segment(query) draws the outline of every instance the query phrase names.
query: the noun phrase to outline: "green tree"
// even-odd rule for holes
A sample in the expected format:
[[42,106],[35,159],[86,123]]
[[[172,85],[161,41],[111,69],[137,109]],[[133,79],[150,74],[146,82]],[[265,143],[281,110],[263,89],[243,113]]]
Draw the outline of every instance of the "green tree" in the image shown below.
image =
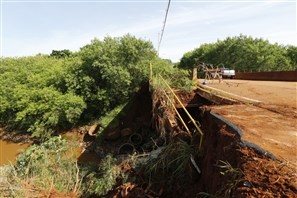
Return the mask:
[[62,92],[64,77],[65,68],[63,67],[64,63],[64,60],[59,60],[47,57],[48,56],[36,56],[34,57],[10,58],[3,59],[0,69],[0,118],[2,125],[6,125],[10,127],[30,132],[35,136],[45,138],[50,136],[55,131],[77,123],[81,114],[87,105],[80,96],[75,95],[71,92]]
[[62,50],[52,50],[52,54],[51,52],[50,57],[59,58],[64,58],[69,57],[73,54],[70,50],[66,49]]
[[151,42],[140,39],[137,38],[128,34],[122,37],[107,37],[102,41],[95,39],[89,44],[85,46],[78,52],[78,56],[82,61],[69,67],[68,75],[66,79],[66,83],[70,90],[79,95],[82,95],[87,104],[87,109],[84,116],[87,118],[104,114],[115,107],[124,102],[138,89],[142,82],[148,79],[149,62],[158,58]]
[[222,63],[227,67],[235,69],[238,71],[276,71],[291,70],[295,68],[294,59],[294,54],[296,54],[296,49],[293,47],[284,47],[280,45],[276,44],[271,44],[266,40],[241,35],[236,37],[229,37],[222,41],[218,40],[217,42],[209,44],[203,44],[198,48],[190,52],[185,53],[178,65],[179,68],[190,68],[200,62],[211,63],[215,65]]
[[286,47],[287,57],[289,57],[292,67],[293,70],[297,70],[297,47],[292,45],[289,45]]
[[57,130],[66,128],[77,124],[82,121],[88,121],[91,119],[100,117],[117,106],[123,104],[139,89],[143,82],[147,81],[149,77],[149,64],[151,62],[157,66],[154,72],[169,73],[172,68],[172,64],[165,60],[161,60],[157,55],[155,50],[151,42],[146,40],[140,39],[128,34],[122,37],[107,37],[102,40],[95,39],[89,44],[81,48],[79,52],[71,55],[70,50],[54,51],[50,56],[40,55],[32,57],[10,58],[2,58],[2,63],[0,67],[0,124],[32,133],[33,135],[38,137],[47,138]]

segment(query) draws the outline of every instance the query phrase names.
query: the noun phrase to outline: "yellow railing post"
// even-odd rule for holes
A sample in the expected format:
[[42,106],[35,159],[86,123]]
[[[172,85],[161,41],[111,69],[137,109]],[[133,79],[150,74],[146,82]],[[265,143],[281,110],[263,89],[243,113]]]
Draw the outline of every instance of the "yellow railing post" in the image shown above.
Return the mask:
[[152,71],[152,65],[150,61],[150,73],[149,80],[152,81],[152,74],[153,76]]
[[168,88],[173,94],[174,96],[182,107],[194,125],[200,134],[201,138],[200,137],[199,149],[200,149],[202,145],[203,135],[204,135],[203,133],[195,121],[189,113],[183,104],[178,97],[174,92],[172,89],[162,76],[159,74],[160,77]]
[[190,137],[192,137],[191,133],[189,129],[185,123],[181,116],[177,110],[173,102],[165,91],[163,90],[164,93],[167,98],[172,105],[175,111],[182,123],[188,133]]

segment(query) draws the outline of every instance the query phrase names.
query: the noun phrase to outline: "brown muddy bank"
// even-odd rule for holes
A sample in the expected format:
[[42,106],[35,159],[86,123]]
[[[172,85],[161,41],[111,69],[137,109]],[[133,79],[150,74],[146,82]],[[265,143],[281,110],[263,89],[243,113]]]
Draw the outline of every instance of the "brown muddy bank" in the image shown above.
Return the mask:
[[[38,144],[41,142],[37,138],[33,138],[27,134],[23,134],[11,132],[6,132],[2,129],[0,133],[0,166],[11,164],[9,163],[15,164],[17,156],[23,151],[28,148],[33,144]],[[95,139],[89,138],[84,137],[89,135],[86,133],[79,133],[80,129],[74,129],[74,130],[63,132],[59,134],[68,141],[76,144],[77,145],[74,151],[76,153],[70,153],[75,155],[80,162],[98,162],[97,156],[95,154],[86,152],[82,158],[81,155],[85,150],[85,148]],[[87,126],[83,128],[91,128]]]

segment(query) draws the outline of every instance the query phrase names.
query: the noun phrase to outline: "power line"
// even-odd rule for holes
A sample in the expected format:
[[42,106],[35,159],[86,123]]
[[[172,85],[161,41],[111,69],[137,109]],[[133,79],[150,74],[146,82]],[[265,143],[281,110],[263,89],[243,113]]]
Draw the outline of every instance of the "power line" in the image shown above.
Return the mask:
[[161,31],[161,36],[158,43],[158,53],[159,55],[159,51],[163,36],[166,23],[169,9],[171,1],[172,0],[169,0],[166,12],[165,19],[163,24],[162,33]]

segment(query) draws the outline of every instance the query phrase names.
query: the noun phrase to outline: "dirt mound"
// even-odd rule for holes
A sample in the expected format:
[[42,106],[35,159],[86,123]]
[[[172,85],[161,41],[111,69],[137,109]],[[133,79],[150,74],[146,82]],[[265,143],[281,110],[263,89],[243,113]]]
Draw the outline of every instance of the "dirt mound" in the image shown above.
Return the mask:
[[248,182],[246,186],[240,187],[236,189],[235,196],[240,195],[246,197],[296,197],[297,193],[297,176],[296,167],[288,162],[283,162],[276,160],[272,160],[268,158],[259,158],[257,153],[250,149],[245,149],[241,151],[243,155],[242,158],[243,164],[241,165],[244,172],[243,182],[244,181]]

